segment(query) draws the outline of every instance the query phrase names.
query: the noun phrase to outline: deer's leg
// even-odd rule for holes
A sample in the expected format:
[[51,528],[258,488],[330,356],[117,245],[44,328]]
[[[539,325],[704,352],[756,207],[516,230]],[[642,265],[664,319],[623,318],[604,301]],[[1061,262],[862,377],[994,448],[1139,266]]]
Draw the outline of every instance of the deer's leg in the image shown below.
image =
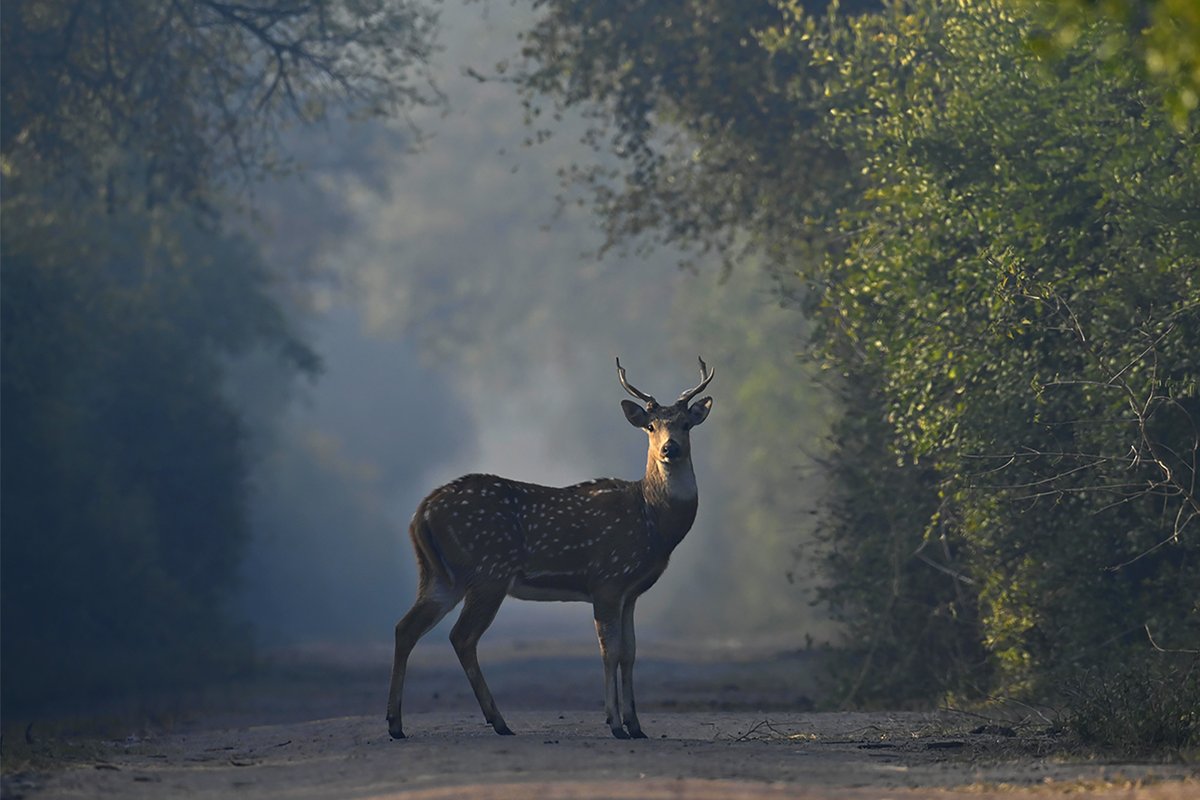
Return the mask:
[[501,584],[496,586],[475,587],[468,590],[460,616],[450,633],[450,638],[487,722],[501,735],[513,735],[498,709],[482,674],[477,657],[477,644],[482,635],[491,624],[506,594],[506,586]]
[[458,602],[460,596],[447,589],[438,592],[437,587],[423,586],[418,593],[418,597],[412,608],[395,626],[395,649],[387,709],[387,719],[390,736],[395,739],[405,738],[402,728],[401,705],[407,662],[412,650],[419,639],[439,622]]
[[622,608],[621,645],[619,664],[621,680],[621,712],[625,727],[631,738],[648,738],[642,730],[636,712],[633,684],[633,668],[636,655],[634,620],[635,599],[628,599]]
[[620,601],[595,598],[593,602],[594,617],[604,669],[605,705],[607,720],[614,737],[622,740],[630,737],[623,728],[618,708],[617,671],[622,652],[622,610]]

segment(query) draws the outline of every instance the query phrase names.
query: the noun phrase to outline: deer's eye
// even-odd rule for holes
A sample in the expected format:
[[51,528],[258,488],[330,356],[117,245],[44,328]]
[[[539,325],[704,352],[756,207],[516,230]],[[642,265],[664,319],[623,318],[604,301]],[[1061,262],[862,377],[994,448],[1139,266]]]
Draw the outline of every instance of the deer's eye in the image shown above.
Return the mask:
[[655,427],[653,422],[647,424],[646,428],[648,432],[653,432]]

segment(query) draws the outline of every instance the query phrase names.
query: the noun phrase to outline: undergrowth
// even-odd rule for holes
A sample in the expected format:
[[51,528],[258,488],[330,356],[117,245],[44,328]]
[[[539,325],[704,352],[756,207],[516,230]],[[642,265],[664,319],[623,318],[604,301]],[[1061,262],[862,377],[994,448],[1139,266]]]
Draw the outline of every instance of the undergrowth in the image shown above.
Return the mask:
[[1200,659],[1192,658],[1186,661],[1159,659],[1141,661],[1114,668],[1090,668],[1079,673],[1069,681],[1064,692],[1067,702],[1064,718],[1066,726],[1086,744],[1133,754],[1176,752],[1182,756],[1200,757]]

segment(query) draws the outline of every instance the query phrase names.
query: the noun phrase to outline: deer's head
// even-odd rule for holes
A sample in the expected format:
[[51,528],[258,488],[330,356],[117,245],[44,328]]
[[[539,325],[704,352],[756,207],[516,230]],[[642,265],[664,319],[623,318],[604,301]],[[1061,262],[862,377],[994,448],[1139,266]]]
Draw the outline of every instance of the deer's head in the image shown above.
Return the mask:
[[640,391],[629,383],[618,359],[616,363],[621,384],[629,394],[645,403],[644,408],[629,400],[623,400],[621,406],[629,423],[646,431],[649,438],[649,451],[651,456],[665,465],[687,461],[690,457],[690,429],[704,422],[712,406],[712,398],[706,396],[690,405],[692,398],[703,390],[713,378],[715,371],[708,368],[703,360],[699,359],[702,381],[696,386],[683,392],[675,402],[665,406],[658,403],[655,398]]

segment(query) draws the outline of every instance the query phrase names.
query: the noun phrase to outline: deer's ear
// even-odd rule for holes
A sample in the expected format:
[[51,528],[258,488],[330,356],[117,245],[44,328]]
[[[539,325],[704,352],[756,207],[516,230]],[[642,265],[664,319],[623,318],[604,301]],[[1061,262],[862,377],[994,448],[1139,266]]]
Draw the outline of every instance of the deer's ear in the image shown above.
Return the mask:
[[645,428],[650,421],[649,415],[644,408],[629,400],[622,400],[621,405],[626,418],[634,427]]
[[689,420],[692,426],[697,426],[704,422],[708,415],[712,407],[712,397],[705,397],[690,406],[688,413]]

